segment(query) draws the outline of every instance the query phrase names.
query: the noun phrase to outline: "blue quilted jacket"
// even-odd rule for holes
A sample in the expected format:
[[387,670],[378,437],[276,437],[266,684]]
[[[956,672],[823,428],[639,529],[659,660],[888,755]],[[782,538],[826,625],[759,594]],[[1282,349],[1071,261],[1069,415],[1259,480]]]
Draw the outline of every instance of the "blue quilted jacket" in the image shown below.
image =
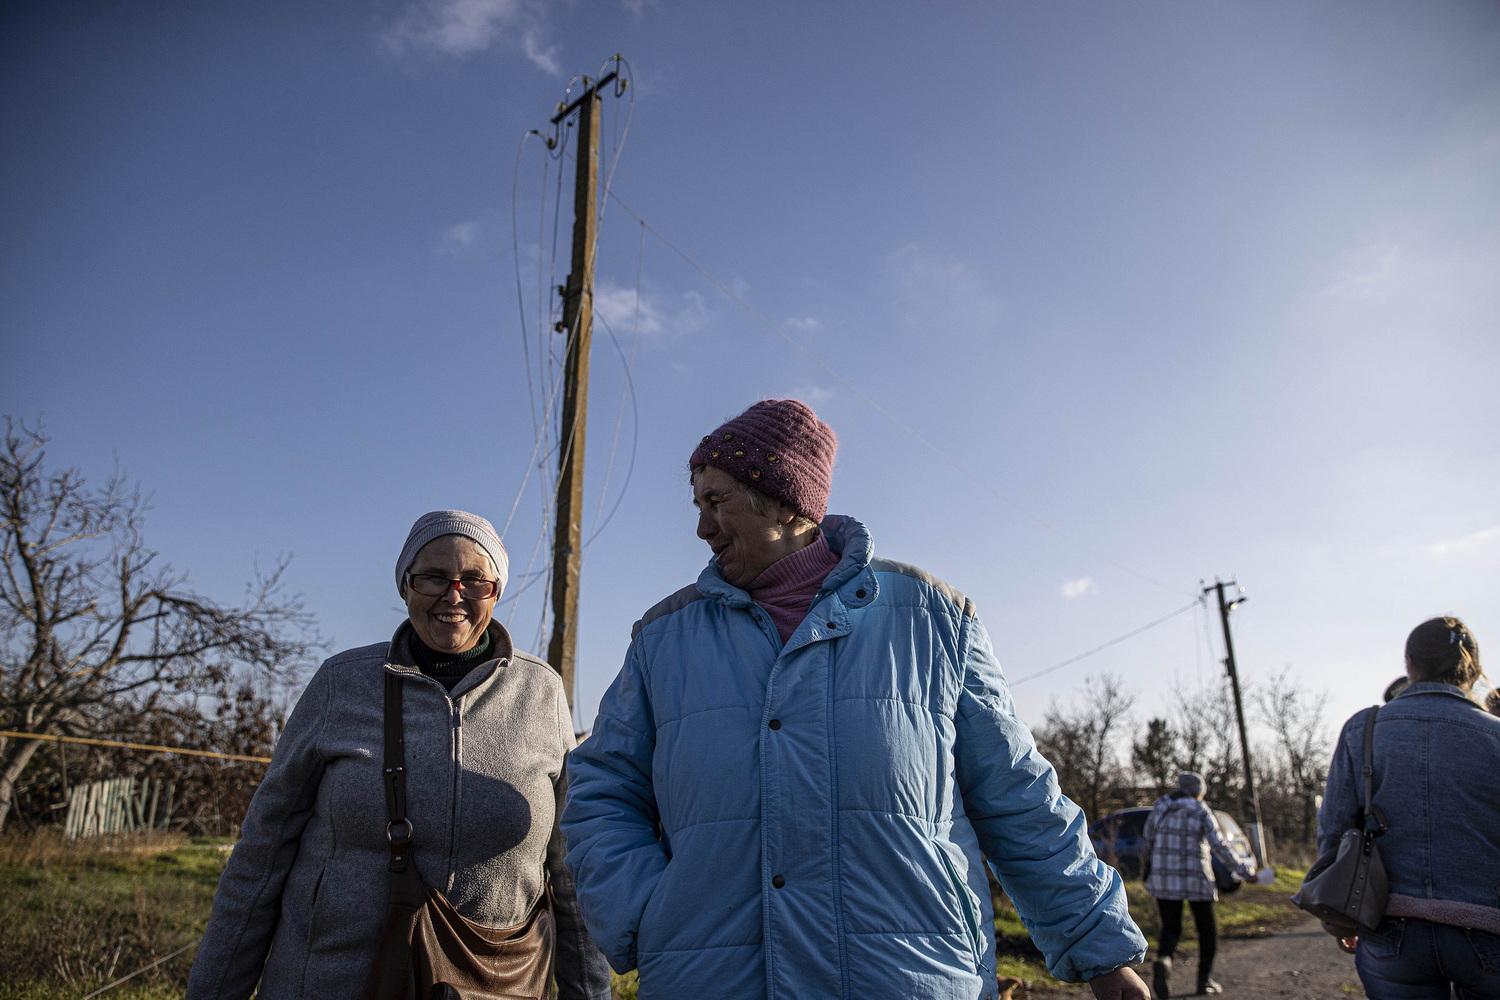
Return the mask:
[[562,823],[587,927],[616,970],[639,968],[641,998],[990,998],[995,993],[993,917],[982,857],[987,856],[1055,975],[1076,982],[1143,959],[1146,943],[1130,918],[1120,877],[1092,853],[1081,810],[1061,794],[1052,769],[1018,718],[986,632],[965,596],[912,566],[872,558],[870,534],[855,520],[832,515],[821,526],[839,561],[792,638],[783,645],[769,615],[710,565],[696,583],[650,609],[637,625],[622,669],[603,699],[593,734],[569,759],[570,792]]

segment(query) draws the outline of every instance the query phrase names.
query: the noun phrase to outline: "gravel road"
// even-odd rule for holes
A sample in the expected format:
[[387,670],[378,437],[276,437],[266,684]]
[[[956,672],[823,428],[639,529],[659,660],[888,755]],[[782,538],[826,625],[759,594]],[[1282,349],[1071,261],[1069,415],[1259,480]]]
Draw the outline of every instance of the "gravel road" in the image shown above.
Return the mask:
[[[1342,952],[1332,938],[1321,930],[1317,922],[1311,918],[1265,937],[1221,939],[1212,977],[1224,986],[1224,1000],[1248,1000],[1252,998],[1289,998],[1293,1000],[1341,1000],[1365,997],[1354,969],[1353,957]],[[1196,953],[1188,950],[1191,941],[1178,950],[1172,983],[1174,996],[1190,996],[1196,981]],[[1017,989],[1013,1000],[1052,1000],[1092,997],[1087,987],[1052,985]],[[1140,970],[1149,983],[1149,963]]]

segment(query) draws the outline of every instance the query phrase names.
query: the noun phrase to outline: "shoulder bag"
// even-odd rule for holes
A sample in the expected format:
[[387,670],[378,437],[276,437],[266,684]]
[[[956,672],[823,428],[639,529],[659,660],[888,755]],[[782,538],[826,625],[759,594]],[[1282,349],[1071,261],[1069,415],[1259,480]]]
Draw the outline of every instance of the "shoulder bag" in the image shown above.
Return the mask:
[[1363,778],[1363,808],[1357,825],[1345,831],[1337,845],[1319,857],[1308,871],[1299,890],[1291,899],[1294,904],[1331,924],[1351,931],[1376,929],[1384,916],[1389,892],[1388,877],[1375,840],[1388,829],[1384,816],[1372,803],[1373,743],[1378,706],[1368,714],[1364,731]]
[[401,676],[387,671],[384,704],[384,782],[389,820],[386,830],[390,846],[390,897],[375,960],[364,994],[365,1000],[546,1000],[554,950],[555,931],[549,889],[544,891],[529,915],[515,926],[498,928],[475,923],[461,915],[439,891],[424,884],[413,861],[414,827],[406,812]]

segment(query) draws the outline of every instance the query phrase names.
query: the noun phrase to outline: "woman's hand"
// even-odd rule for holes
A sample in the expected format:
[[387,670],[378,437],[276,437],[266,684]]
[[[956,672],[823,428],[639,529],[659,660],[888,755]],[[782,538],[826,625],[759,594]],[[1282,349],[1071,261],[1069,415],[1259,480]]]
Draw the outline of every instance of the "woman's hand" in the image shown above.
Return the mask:
[[1122,967],[1111,972],[1089,980],[1089,985],[1096,1000],[1151,1000],[1151,995],[1144,982],[1128,967]]
[[1325,921],[1321,921],[1323,929],[1338,940],[1339,947],[1346,953],[1354,954],[1357,947],[1358,937],[1357,933],[1351,934],[1348,928]]

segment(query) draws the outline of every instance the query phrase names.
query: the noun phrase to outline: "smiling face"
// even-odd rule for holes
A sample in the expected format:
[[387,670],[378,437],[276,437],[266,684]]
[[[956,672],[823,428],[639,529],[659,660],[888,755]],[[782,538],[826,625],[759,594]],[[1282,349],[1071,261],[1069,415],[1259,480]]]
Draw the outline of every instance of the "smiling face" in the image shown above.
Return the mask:
[[792,531],[795,513],[782,504],[767,499],[758,511],[749,489],[722,470],[712,466],[703,466],[692,473],[693,501],[698,510],[697,535],[709,544],[723,576],[731,585],[744,588],[775,562],[806,544],[809,538]]
[[[405,595],[410,620],[419,639],[434,652],[453,654],[466,652],[478,644],[491,618],[498,594],[482,600],[464,598],[455,587],[449,587],[442,596],[420,595],[408,584]],[[476,576],[493,581],[497,576],[495,568],[486,552],[474,540],[458,535],[443,535],[426,544],[418,553],[409,570],[409,574],[432,574],[452,579]]]

